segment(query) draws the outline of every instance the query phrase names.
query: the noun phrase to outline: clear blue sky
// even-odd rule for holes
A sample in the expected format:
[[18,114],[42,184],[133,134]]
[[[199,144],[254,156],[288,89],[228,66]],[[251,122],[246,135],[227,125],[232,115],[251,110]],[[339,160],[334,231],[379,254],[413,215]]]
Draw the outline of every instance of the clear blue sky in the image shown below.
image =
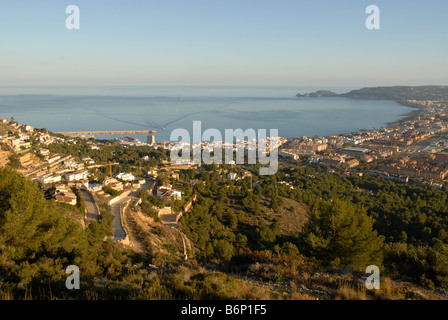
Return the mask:
[[[417,1],[413,0],[230,0],[107,0],[0,0],[0,86],[12,85],[241,85],[294,86],[352,86],[448,84],[448,0]],[[381,9],[381,30],[366,30],[366,7],[373,4]],[[65,8],[72,3],[80,8],[80,30],[67,30]]]

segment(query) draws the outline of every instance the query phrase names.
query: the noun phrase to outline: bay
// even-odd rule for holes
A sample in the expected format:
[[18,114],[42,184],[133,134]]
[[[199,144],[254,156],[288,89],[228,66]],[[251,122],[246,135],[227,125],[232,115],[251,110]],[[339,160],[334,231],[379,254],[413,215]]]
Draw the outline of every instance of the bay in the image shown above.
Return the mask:
[[[320,98],[297,98],[295,94],[311,92],[321,89],[331,90],[337,93],[344,93],[356,88],[278,87],[233,87],[118,86],[114,87],[0,87],[0,118],[13,118],[21,124],[28,124],[37,128],[45,128],[51,131],[118,130],[155,130],[159,132],[156,136],[156,141],[169,140],[171,131],[178,128],[184,128],[191,132],[193,121],[197,120],[202,122],[202,129],[215,128],[221,131],[224,136],[224,129],[278,129],[280,136],[287,138],[305,136],[327,136],[386,126],[388,122],[396,121],[414,110],[393,101],[377,100],[359,100],[336,97]],[[134,136],[142,141],[146,141],[146,136]],[[98,136],[98,138],[114,138],[114,136]]]

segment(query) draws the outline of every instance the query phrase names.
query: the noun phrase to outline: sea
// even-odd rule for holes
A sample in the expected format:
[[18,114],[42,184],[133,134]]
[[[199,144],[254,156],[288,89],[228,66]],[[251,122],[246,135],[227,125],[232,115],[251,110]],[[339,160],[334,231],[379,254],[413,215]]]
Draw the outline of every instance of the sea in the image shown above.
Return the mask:
[[[337,97],[315,98],[296,97],[297,92],[302,94],[323,89],[339,93],[343,93],[360,88],[336,87],[274,87],[188,86],[111,86],[79,87],[48,87],[0,87],[0,118],[13,119],[21,124],[27,124],[36,128],[45,128],[53,132],[66,131],[143,130],[154,130],[158,132],[155,136],[157,142],[170,141],[172,130],[180,128],[185,129],[192,133],[193,121],[201,121],[202,131],[211,128],[218,129],[224,137],[225,129],[266,129],[268,136],[271,129],[277,129],[280,137],[291,138],[305,136],[327,136],[384,127],[389,123],[400,119],[413,110],[394,101],[380,100],[360,100]],[[121,136],[95,136],[100,139],[115,139]],[[146,136],[133,135],[132,136],[146,143]]]

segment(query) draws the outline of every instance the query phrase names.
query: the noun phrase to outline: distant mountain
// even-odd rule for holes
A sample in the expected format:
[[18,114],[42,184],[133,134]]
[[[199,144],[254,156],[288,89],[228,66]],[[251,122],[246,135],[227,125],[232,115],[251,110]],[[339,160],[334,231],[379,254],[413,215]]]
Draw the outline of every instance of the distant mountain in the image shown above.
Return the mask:
[[336,96],[355,99],[367,99],[390,100],[402,101],[403,100],[425,100],[448,101],[448,86],[391,86],[389,87],[369,87],[351,91],[347,93],[339,94],[339,95],[333,92],[324,90],[320,90],[314,93],[309,93],[302,95],[300,93],[295,96],[300,97],[331,97]]
[[357,90],[353,90],[347,93],[338,96],[357,99],[374,99],[397,100],[448,100],[448,86],[394,86],[392,87],[384,87],[364,88]]

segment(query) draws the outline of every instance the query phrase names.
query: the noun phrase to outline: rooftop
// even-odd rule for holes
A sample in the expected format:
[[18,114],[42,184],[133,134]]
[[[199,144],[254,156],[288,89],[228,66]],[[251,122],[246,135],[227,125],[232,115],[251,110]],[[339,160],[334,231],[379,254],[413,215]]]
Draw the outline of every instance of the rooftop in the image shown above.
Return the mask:
[[365,153],[369,151],[369,149],[361,148],[352,147],[348,147],[343,149],[344,151],[359,152]]

